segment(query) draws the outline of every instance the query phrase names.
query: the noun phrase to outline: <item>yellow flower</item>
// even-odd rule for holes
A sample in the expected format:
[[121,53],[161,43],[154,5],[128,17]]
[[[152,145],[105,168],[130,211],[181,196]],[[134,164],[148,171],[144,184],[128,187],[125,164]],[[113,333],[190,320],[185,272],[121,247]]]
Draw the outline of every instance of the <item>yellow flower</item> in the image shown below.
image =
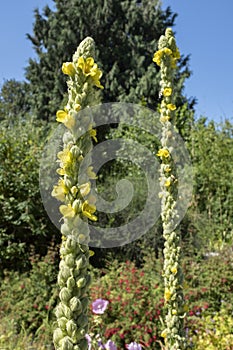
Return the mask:
[[95,142],[99,142],[98,141],[96,137],[97,133],[96,129],[92,129],[88,130],[89,134],[95,141]]
[[160,149],[157,154],[157,156],[161,157],[168,158],[170,155],[169,151],[165,149]]
[[169,186],[170,188],[171,182],[170,180],[166,180],[164,185],[166,185],[164,186],[168,188]]
[[166,87],[165,89],[164,87],[163,94],[166,98],[167,97],[171,95],[172,93],[172,88],[168,87]]
[[162,52],[167,55],[170,56],[172,56],[173,52],[172,54],[172,50],[166,47],[162,49]]
[[69,190],[65,185],[64,181],[65,180],[61,179],[58,181],[58,185],[55,185],[54,187],[51,195],[56,198],[56,199],[61,201],[65,201],[65,195],[68,194]]
[[165,166],[167,167],[163,170],[167,173],[168,173],[172,170],[171,169],[169,166]]
[[66,172],[64,168],[60,168],[56,170],[57,173],[62,176],[66,174]]
[[76,103],[74,106],[74,110],[77,112],[81,109],[81,105]]
[[94,63],[94,59],[91,57],[89,57],[85,60],[82,56],[80,57],[79,57],[77,66],[80,68],[85,76],[91,76],[92,79],[95,85],[96,86],[102,89],[104,88],[100,83],[99,79],[101,78],[102,74],[101,70],[98,67],[96,63]]
[[78,58],[78,62],[77,66],[82,70],[83,74],[87,76],[90,75],[92,67],[93,67],[94,63],[94,59],[91,57],[89,57],[85,60],[82,56]]
[[97,69],[97,64],[95,69],[94,67],[91,74],[91,75],[94,82],[95,86],[102,89],[105,88],[101,85],[100,81],[100,77],[101,79],[102,73],[101,71],[98,67]]
[[87,174],[90,179],[97,179],[97,177],[94,171],[93,170],[93,166],[89,166],[87,169]]
[[89,194],[90,190],[91,190],[91,186],[90,182],[83,184],[79,186],[80,192],[80,193],[83,197]]
[[167,104],[167,108],[172,111],[176,110],[176,106],[173,104]]
[[82,211],[83,215],[87,217],[88,218],[93,221],[97,221],[97,217],[94,215],[93,214],[96,210],[96,206],[88,203],[88,201],[85,201],[82,205]]
[[56,120],[59,122],[64,123],[65,126],[70,129],[74,127],[75,123],[75,120],[73,116],[69,115],[66,111],[62,110],[58,110],[56,114]]
[[174,265],[171,269],[171,271],[174,275],[175,274],[177,273],[177,269]]
[[172,51],[168,48],[164,48],[162,49],[157,51],[154,55],[153,60],[156,64],[160,66],[161,64],[162,59],[164,55],[172,56]]
[[169,301],[171,297],[171,295],[172,295],[170,290],[167,288],[166,287],[164,295],[165,301]]
[[61,188],[62,187],[56,186],[55,185],[51,194],[54,197],[58,200],[63,201],[65,200],[65,196]]
[[166,330],[163,330],[161,334],[161,337],[166,338],[167,337],[167,333]]
[[94,255],[96,253],[94,252],[95,251],[89,250],[89,255],[90,257]]
[[[62,151],[58,152],[57,156],[60,161],[62,162],[62,166],[65,168],[66,168],[72,164],[72,154],[68,148],[66,148]],[[66,171],[65,170],[58,173],[61,175],[65,175],[62,173]]]
[[67,75],[72,76],[75,74],[75,70],[74,66],[72,62],[65,62],[64,64],[63,62],[62,68],[62,72]]
[[67,204],[69,205],[61,205],[59,208],[60,211],[63,216],[63,217],[68,218],[73,218],[75,215],[76,214],[74,209],[71,204]]
[[176,315],[177,314],[177,310],[173,309],[172,311],[172,315]]
[[159,67],[161,63],[161,59],[162,55],[161,50],[157,51],[156,51],[153,58],[153,62],[155,62]]
[[170,120],[170,116],[161,116],[160,120],[163,124],[164,123]]

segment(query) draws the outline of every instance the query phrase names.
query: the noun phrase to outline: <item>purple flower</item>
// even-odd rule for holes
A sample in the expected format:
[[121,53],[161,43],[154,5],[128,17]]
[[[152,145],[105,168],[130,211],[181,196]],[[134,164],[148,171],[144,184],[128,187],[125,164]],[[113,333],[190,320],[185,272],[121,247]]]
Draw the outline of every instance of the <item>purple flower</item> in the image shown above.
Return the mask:
[[142,350],[142,349],[141,345],[135,342],[131,342],[127,347],[128,347],[128,350]]
[[92,304],[92,309],[93,313],[98,314],[103,314],[105,311],[109,303],[109,301],[101,299],[96,299]]
[[106,350],[117,350],[117,346],[115,344],[112,340],[108,340],[106,344],[105,345]]

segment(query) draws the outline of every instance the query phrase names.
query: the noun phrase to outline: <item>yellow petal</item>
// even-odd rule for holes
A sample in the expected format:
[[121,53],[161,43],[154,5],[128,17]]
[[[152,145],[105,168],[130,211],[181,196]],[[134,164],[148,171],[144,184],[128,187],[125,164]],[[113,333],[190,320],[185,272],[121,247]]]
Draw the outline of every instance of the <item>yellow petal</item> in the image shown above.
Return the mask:
[[157,156],[161,157],[168,158],[170,155],[169,151],[165,149],[160,149],[157,154]]
[[86,60],[86,64],[92,67],[94,64],[94,59],[92,57],[88,57]]
[[90,219],[94,221],[97,221],[97,217],[94,215],[93,214],[96,210],[96,209],[95,205],[89,204],[88,201],[85,201],[82,206],[82,211],[83,215]]
[[81,109],[81,105],[76,103],[74,106],[74,110],[77,112]]
[[79,186],[80,192],[80,193],[83,197],[89,194],[90,190],[91,190],[91,186],[90,182],[83,184]]
[[165,187],[168,187],[166,188],[170,187],[171,183],[171,181],[170,180],[166,180],[165,183]]
[[95,142],[99,142],[98,141],[96,137],[97,131],[95,129],[91,129],[88,131],[90,135],[95,141]]
[[94,171],[93,170],[93,166],[91,166],[87,168],[87,174],[90,179],[97,179],[97,177]]
[[65,200],[65,195],[61,187],[59,186],[54,186],[53,190],[51,194],[52,196],[58,200],[63,201]]
[[171,95],[172,93],[172,88],[168,87],[166,87],[165,89],[164,87],[163,94],[163,95],[167,97]]
[[78,68],[82,69],[82,71],[85,65],[85,62],[83,57],[82,56],[78,58],[78,63],[77,64]]
[[176,110],[176,106],[173,104],[167,104],[167,108],[172,111]]
[[59,123],[60,122],[64,123],[64,121],[66,118],[68,114],[66,111],[62,110],[58,110],[56,114],[56,119]]
[[94,255],[96,253],[94,252],[95,251],[89,250],[89,255],[90,257]]
[[66,218],[73,218],[75,216],[75,212],[71,205],[72,204],[67,204],[69,205],[61,205],[59,208],[60,211],[62,215]]
[[64,64],[63,62],[62,68],[62,72],[67,75],[72,76],[75,74],[75,70],[74,66],[72,62],[65,62]]

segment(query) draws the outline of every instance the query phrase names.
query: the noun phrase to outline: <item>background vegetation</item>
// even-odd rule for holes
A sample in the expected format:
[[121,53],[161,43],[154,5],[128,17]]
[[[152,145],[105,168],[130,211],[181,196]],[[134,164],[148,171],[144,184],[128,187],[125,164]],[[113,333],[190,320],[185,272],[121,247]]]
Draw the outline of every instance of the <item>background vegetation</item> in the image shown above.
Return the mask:
[[[157,0],[150,1],[138,0],[111,1],[103,0],[96,2],[76,0],[67,1],[54,0],[56,7],[54,11],[46,7],[42,13],[35,11],[33,33],[28,35],[37,54],[36,60],[30,59],[26,72],[26,81],[20,82],[12,80],[3,83],[0,94],[0,245],[1,284],[0,301],[0,347],[4,349],[53,349],[52,343],[53,311],[57,298],[56,281],[59,259],[60,234],[47,217],[40,197],[39,184],[39,164],[44,146],[55,125],[55,113],[65,100],[66,83],[61,71],[62,62],[69,60],[82,38],[89,35],[95,39],[97,46],[97,60],[104,72],[103,83],[105,87],[102,98],[104,102],[121,101],[140,103],[156,110],[159,103],[159,70],[151,61],[158,39],[167,26],[174,27],[176,15],[169,9],[162,11]],[[182,234],[183,264],[185,279],[187,307],[186,332],[189,345],[195,349],[233,350],[232,328],[233,231],[233,125],[230,119],[218,124],[203,117],[194,119],[195,99],[183,96],[184,80],[190,76],[189,58],[182,56],[177,75],[176,103],[178,107],[176,125],[184,139],[191,155],[195,178],[192,202],[180,227]],[[158,222],[145,236],[129,245],[112,250],[95,249],[95,254],[91,259],[93,283],[90,293],[91,299],[101,298],[109,300],[109,306],[105,314],[97,319],[90,311],[91,326],[90,333],[101,333],[104,338],[115,340],[120,350],[133,340],[139,342],[146,348],[160,349],[161,320],[163,303],[162,266],[163,239],[161,233],[161,226]],[[109,225],[118,225],[130,219],[129,215],[136,215],[145,202],[145,184],[143,172],[136,165],[119,162],[110,162],[103,168],[98,181],[99,189],[107,199],[112,199],[117,179],[126,178],[134,182],[135,193],[130,208],[114,217],[103,217],[102,221]],[[156,153],[157,141],[131,128],[114,125],[110,128],[98,128],[99,141],[112,137],[128,137],[144,144]]]

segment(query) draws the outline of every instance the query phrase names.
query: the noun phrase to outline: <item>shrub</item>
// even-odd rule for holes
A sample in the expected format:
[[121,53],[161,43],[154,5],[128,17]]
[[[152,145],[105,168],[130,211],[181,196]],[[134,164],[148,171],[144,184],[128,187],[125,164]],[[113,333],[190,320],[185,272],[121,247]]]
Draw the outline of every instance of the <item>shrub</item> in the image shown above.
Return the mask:
[[94,333],[96,328],[96,321],[106,339],[112,339],[120,349],[126,348],[125,345],[135,341],[143,345],[147,348],[161,349],[157,341],[162,340],[160,336],[161,330],[161,326],[160,319],[164,302],[163,297],[163,289],[161,277],[161,260],[156,260],[152,251],[148,248],[148,253],[145,257],[145,262],[143,268],[137,268],[133,262],[120,263],[114,261],[109,264],[108,271],[102,270],[102,277],[95,276],[90,295],[92,301],[99,298],[109,300],[109,305],[107,310],[103,316],[91,315],[91,326],[90,333]]
[[0,260],[2,268],[24,270],[30,266],[29,261],[29,255],[32,247],[42,255],[46,254],[48,243],[57,231],[48,218],[45,211],[41,200],[39,186],[39,163],[44,142],[48,133],[48,127],[44,124],[36,122],[33,118],[22,118],[9,125],[1,121],[0,140],[0,204],[1,208],[0,215]]
[[229,310],[223,307],[219,312],[215,312],[211,315],[204,315],[199,319],[198,323],[198,327],[195,331],[191,338],[191,340],[194,345],[194,350],[207,350],[205,349],[214,350],[233,350],[233,336],[232,332],[233,326],[233,317],[229,314]]
[[[53,309],[56,301],[57,291],[54,286],[57,278],[57,253],[55,247],[50,247],[47,254],[43,259],[39,260],[39,257],[35,255],[31,257],[32,268],[30,272],[26,272],[22,274],[16,271],[5,271],[5,278],[1,282],[1,291],[0,296],[1,300],[0,313],[1,323],[4,324],[5,320],[12,319],[15,334],[20,334],[25,328],[28,334],[36,334],[46,332],[45,324],[53,320]],[[53,336],[50,334],[51,340]]]

